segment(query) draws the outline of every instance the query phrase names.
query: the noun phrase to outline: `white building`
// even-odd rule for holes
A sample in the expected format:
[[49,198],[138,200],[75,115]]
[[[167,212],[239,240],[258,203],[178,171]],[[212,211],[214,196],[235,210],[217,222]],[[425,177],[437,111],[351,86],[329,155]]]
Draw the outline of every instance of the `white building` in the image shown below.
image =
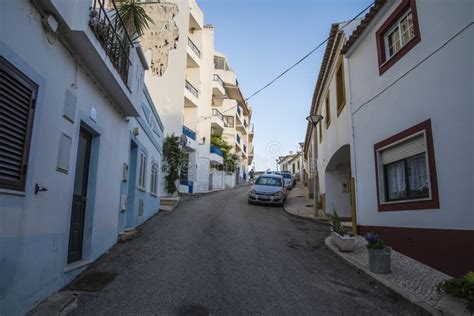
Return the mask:
[[[308,127],[305,141],[304,150],[310,166],[308,170],[309,174],[309,187],[310,195],[314,196],[314,182],[318,182],[319,207],[324,211],[332,214],[335,210],[340,217],[352,219],[351,186],[352,171],[351,164],[351,150],[352,146],[351,115],[347,102],[346,91],[347,91],[346,80],[347,67],[340,50],[358,21],[349,24],[343,23],[336,23],[331,26],[328,43],[325,50],[312,100],[310,115],[319,115],[323,118],[316,126],[316,131],[313,131],[314,126],[308,123]],[[317,176],[315,167],[317,167]]]
[[372,230],[397,250],[451,275],[461,275],[474,267],[474,213],[473,190],[474,186],[473,161],[474,136],[473,121],[474,28],[473,21],[474,3],[470,1],[399,0],[395,1],[376,1],[370,12],[353,33],[343,49],[347,61],[348,92],[352,122],[353,146],[351,161],[356,177],[357,223],[361,234]]
[[[164,21],[167,26],[166,32],[162,32],[162,24],[152,26],[146,33],[142,41],[147,59],[151,65],[152,71],[146,74],[146,81],[150,94],[162,117],[166,135],[174,134],[178,136],[185,135],[186,143],[184,147],[189,163],[181,169],[179,191],[183,193],[205,192],[234,186],[237,180],[223,171],[223,154],[219,149],[211,145],[211,136],[227,134],[232,130],[232,137],[236,137],[237,129],[242,140],[235,149],[242,157],[242,165],[239,169],[242,175],[247,172],[247,167],[253,157],[253,147],[248,139],[250,116],[248,105],[241,106],[247,118],[236,116],[237,109],[222,116],[221,106],[238,96],[240,102],[243,98],[238,87],[236,87],[235,73],[230,83],[222,79],[227,77],[215,68],[215,57],[214,38],[214,28],[210,25],[203,25],[203,13],[194,0],[173,0],[166,3],[154,3],[144,4],[148,14],[156,21]],[[235,120],[233,127],[229,127],[229,122],[225,121],[227,116],[233,116]],[[169,195],[164,190],[160,195]]]
[[[18,1],[3,1],[0,16],[0,116],[0,315],[22,315],[36,303],[61,288],[77,276],[82,270],[116,243],[118,233],[127,228],[134,228],[158,210],[160,201],[152,195],[157,191],[156,182],[150,174],[154,162],[161,161],[162,126],[156,113],[147,113],[153,106],[143,84],[144,71],[148,66],[139,46],[134,45],[125,35],[112,32],[105,38],[102,30],[109,28],[105,18],[107,10],[102,1],[97,1],[91,9],[91,0],[77,0],[72,7],[68,1]],[[148,157],[142,164],[142,179],[139,194],[135,190],[140,178],[130,173],[136,166],[133,144]],[[113,54],[112,49],[121,53]]]

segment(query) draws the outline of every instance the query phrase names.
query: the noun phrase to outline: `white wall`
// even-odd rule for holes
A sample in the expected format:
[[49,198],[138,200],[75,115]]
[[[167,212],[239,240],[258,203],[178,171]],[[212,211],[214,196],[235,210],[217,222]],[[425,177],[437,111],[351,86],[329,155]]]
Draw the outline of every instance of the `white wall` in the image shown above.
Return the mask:
[[[34,121],[25,193],[16,194],[0,191],[0,275],[0,313],[7,315],[23,313],[37,301],[59,289],[78,274],[81,270],[65,272],[66,267],[74,175],[79,129],[82,123],[99,135],[94,138],[97,146],[96,167],[91,164],[90,184],[87,203],[84,259],[93,261],[116,242],[122,165],[128,161],[128,131],[126,121],[114,107],[109,98],[102,93],[95,78],[90,77],[87,70],[78,65],[59,41],[47,42],[53,38],[44,31],[38,14],[28,0],[3,2],[0,14],[0,54],[39,85]],[[60,133],[68,134],[72,140],[69,163],[69,170],[67,174],[57,171],[57,159]],[[66,89],[71,89],[78,99],[75,120],[72,124],[62,116]],[[36,182],[49,190],[35,195],[33,189]],[[97,118],[95,123],[89,117],[91,105],[97,110]],[[27,34],[28,40],[18,34]],[[74,82],[78,89],[71,87]]]
[[[421,41],[385,73],[379,77],[376,47],[375,32],[397,5],[393,5],[380,22],[376,23],[349,56],[351,106],[354,127],[357,201],[358,225],[434,228],[474,229],[473,196],[474,179],[473,170],[473,150],[474,146],[473,115],[473,47],[474,29],[472,25],[431,57],[427,56],[447,42],[449,38],[473,21],[473,3],[469,1],[442,1],[416,0],[421,37]],[[406,211],[378,212],[377,203],[374,152],[374,144],[427,119],[431,119],[439,192],[440,209]],[[394,82],[414,66],[417,67],[396,83]],[[378,93],[382,94],[366,104],[366,102]],[[386,91],[381,91],[391,85]]]

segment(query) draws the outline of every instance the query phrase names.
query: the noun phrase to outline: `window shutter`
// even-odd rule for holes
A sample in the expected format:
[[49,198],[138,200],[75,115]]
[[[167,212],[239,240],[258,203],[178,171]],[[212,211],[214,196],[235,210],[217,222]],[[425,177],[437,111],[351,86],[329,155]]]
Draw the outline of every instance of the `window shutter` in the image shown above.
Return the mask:
[[383,164],[387,164],[416,155],[422,153],[426,151],[426,146],[424,134],[421,134],[411,139],[401,143],[382,151],[382,160]]
[[0,188],[19,190],[24,190],[26,179],[27,166],[34,110],[34,103],[36,95],[37,86],[4,59],[0,57]]

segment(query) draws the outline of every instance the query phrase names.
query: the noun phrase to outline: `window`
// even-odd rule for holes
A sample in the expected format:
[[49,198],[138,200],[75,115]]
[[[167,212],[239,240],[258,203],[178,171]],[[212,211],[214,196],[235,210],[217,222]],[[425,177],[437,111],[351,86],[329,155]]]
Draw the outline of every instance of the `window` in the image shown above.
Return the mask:
[[147,163],[147,159],[146,155],[142,152],[140,154],[140,164],[139,175],[138,188],[143,191],[147,190],[146,189],[146,175]]
[[150,189],[150,193],[153,195],[157,195],[158,187],[158,164],[157,162],[153,162],[151,168],[151,176]]
[[412,12],[408,11],[392,28],[384,36],[385,51],[386,55],[386,59],[393,57],[396,53],[412,39],[415,37],[414,29]]
[[322,120],[321,120],[318,125],[319,125],[319,143],[322,143],[323,138],[322,131]]
[[214,65],[215,69],[230,71],[230,68],[227,63],[224,57],[214,56]]
[[331,121],[330,108],[330,95],[328,91],[325,101],[325,106],[326,114],[325,118],[326,122],[326,130],[330,125]]
[[38,86],[17,69],[3,58],[0,56],[0,110],[2,119],[0,121],[0,189],[6,189],[23,191],[25,190],[29,153],[33,123],[36,96]]
[[224,126],[227,127],[233,128],[234,126],[234,116],[224,116]]
[[377,164],[376,168],[378,188],[379,211],[418,209],[439,208],[436,174],[430,121],[426,121],[412,128],[402,132],[390,138],[375,145],[376,160]]
[[344,77],[344,66],[342,58],[341,58],[336,74],[336,81],[337,103],[337,115],[339,116],[340,113],[344,107],[344,106],[346,102],[345,90]]
[[416,8],[415,0],[403,0],[400,4],[380,28],[376,33],[377,47],[378,51],[379,71],[380,75],[384,73],[387,70],[401,58],[421,40]]

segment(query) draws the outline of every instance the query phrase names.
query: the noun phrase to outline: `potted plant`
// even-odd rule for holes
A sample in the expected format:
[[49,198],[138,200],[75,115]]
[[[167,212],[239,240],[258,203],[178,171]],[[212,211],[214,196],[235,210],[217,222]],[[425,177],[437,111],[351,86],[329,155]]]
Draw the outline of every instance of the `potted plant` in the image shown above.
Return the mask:
[[353,234],[346,231],[343,226],[338,216],[336,211],[334,209],[334,215],[331,216],[331,237],[334,243],[340,251],[345,252],[350,252],[354,251],[355,245],[355,239]]
[[437,289],[441,296],[439,304],[442,309],[447,311],[452,315],[474,315],[474,272],[468,272],[466,275],[441,282],[438,286]]
[[374,233],[368,233],[365,237],[368,243],[367,245],[369,256],[369,270],[374,273],[381,274],[388,274],[391,270],[391,248],[385,245],[383,240],[379,239],[378,235]]

